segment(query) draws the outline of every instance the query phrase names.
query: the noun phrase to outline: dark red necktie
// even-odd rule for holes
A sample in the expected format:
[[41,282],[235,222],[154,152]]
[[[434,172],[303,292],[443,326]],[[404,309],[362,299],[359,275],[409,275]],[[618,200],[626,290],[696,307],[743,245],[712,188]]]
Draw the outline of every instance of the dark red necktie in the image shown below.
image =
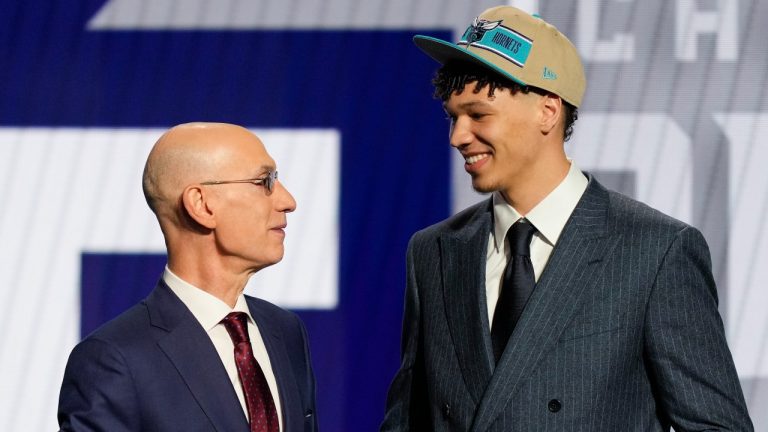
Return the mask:
[[231,312],[221,322],[225,325],[234,345],[234,354],[236,365],[244,394],[250,419],[250,432],[279,432],[278,418],[274,402],[263,371],[254,357],[247,329],[247,314],[243,312]]

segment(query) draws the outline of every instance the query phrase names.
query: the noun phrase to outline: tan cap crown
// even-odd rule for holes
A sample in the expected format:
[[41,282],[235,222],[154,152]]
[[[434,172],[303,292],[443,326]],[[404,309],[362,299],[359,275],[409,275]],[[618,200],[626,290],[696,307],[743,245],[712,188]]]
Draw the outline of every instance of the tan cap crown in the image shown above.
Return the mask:
[[485,11],[475,19],[456,44],[430,37],[418,35],[414,37],[415,44],[423,51],[441,64],[454,60],[471,62],[493,70],[523,85],[540,88],[555,94],[576,107],[581,104],[586,85],[586,81],[583,66],[575,47],[568,39],[552,25],[536,16],[532,16],[521,10],[510,6],[498,6]]

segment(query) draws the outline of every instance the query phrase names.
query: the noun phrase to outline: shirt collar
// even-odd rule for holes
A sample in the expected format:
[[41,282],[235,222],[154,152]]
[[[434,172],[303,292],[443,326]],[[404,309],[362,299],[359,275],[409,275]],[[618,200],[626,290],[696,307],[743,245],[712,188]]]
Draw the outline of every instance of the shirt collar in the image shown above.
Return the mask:
[[254,322],[247,305],[244,295],[240,294],[238,297],[234,308],[230,308],[225,302],[209,293],[185,281],[173,273],[166,265],[163,275],[163,280],[188,308],[206,331],[209,331],[222,321],[224,317],[231,312],[243,312],[247,314],[249,321]]
[[[557,187],[553,190],[524,217],[535,226],[540,237],[552,246],[555,245],[565,226],[570,216],[587,187],[588,180],[572,160],[570,163],[570,167],[566,176]],[[507,203],[499,191],[493,193],[494,231],[494,240],[497,251],[501,249],[507,232],[512,225],[523,216]]]

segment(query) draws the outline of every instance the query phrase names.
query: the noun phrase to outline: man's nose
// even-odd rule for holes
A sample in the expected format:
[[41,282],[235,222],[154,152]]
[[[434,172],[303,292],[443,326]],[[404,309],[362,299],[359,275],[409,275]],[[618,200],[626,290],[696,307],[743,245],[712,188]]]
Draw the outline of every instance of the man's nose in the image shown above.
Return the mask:
[[465,146],[472,142],[473,137],[469,125],[469,119],[464,117],[458,117],[452,124],[449,134],[450,145],[455,148],[460,149]]
[[279,211],[288,213],[289,212],[293,212],[296,208],[297,204],[294,198],[290,192],[285,188],[278,179],[275,184],[275,188],[273,192],[276,209]]

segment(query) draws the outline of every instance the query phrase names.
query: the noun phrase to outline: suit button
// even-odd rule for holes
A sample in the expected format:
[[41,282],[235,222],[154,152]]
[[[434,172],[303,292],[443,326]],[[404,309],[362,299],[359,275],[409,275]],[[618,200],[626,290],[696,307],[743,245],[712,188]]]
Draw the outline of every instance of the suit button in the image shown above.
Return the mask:
[[444,404],[442,411],[444,417],[446,418],[450,418],[451,410],[451,409],[450,405],[446,403],[447,404]]
[[555,413],[559,411],[562,407],[562,405],[560,401],[556,399],[553,399],[548,402],[548,410],[551,412]]

